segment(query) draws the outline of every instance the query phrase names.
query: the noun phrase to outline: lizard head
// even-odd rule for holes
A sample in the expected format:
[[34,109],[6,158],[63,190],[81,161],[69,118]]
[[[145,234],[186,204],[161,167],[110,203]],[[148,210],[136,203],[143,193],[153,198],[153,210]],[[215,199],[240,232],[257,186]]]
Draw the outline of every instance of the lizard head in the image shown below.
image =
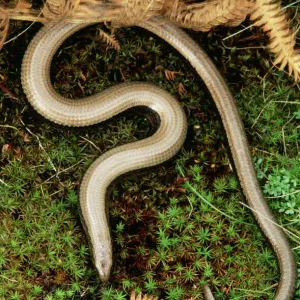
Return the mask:
[[108,281],[110,276],[112,264],[112,254],[111,249],[110,247],[106,247],[102,245],[98,245],[93,251],[94,261],[96,268],[100,277],[101,281]]

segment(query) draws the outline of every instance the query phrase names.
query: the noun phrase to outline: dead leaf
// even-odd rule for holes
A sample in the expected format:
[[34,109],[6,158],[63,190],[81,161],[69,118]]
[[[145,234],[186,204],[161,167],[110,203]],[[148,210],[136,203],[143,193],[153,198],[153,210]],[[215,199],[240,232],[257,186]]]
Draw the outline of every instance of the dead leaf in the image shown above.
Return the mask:
[[53,279],[54,283],[55,283],[59,285],[65,282],[67,278],[67,274],[65,272],[61,271],[59,271],[56,275],[54,281]]
[[183,73],[175,71],[171,71],[167,69],[165,69],[165,76],[167,80],[174,80],[175,78],[175,76],[176,74],[183,75]]
[[24,137],[24,141],[26,142],[30,142],[31,140],[31,139],[28,133],[26,133]]
[[180,96],[182,96],[187,92],[185,88],[181,82],[177,85],[177,89]]
[[18,134],[21,136],[22,136],[25,142],[31,142],[31,139],[28,133],[23,131]]

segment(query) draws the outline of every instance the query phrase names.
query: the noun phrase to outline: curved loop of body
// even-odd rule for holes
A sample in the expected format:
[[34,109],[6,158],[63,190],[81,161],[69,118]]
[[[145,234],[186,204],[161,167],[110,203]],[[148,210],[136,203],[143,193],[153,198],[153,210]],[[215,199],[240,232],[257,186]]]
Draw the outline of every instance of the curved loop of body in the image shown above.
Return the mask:
[[[150,85],[138,83],[124,84],[75,102],[70,99],[63,98],[56,92],[51,84],[49,71],[52,57],[63,41],[72,34],[88,25],[74,24],[64,24],[60,23],[51,28],[44,28],[36,36],[31,43],[25,55],[22,68],[22,84],[29,100],[35,109],[46,118],[59,124],[70,126],[84,126],[94,124],[105,120],[133,106],[146,106],[158,114],[160,121],[159,129],[153,136],[141,141],[116,148],[106,153],[93,163],[85,175],[80,190],[80,203],[83,219],[91,242],[94,261],[102,280],[108,280],[112,259],[111,241],[105,211],[105,193],[110,182],[120,175],[132,170],[154,165],[162,162],[173,156],[182,146],[186,130],[186,122],[184,114],[178,103],[163,91]],[[290,246],[282,230],[275,225],[275,220],[264,199],[256,177],[244,128],[234,101],[223,79],[212,62],[199,46],[184,32],[168,22],[158,17],[136,25],[150,31],[166,41],[185,57],[196,70],[206,85],[218,109],[226,132],[235,165],[242,188],[250,207],[259,213],[254,213],[257,221],[271,244],[276,254],[280,270],[280,280],[275,299],[280,300],[292,299],[296,282],[296,265]],[[98,21],[110,21],[104,18]]]

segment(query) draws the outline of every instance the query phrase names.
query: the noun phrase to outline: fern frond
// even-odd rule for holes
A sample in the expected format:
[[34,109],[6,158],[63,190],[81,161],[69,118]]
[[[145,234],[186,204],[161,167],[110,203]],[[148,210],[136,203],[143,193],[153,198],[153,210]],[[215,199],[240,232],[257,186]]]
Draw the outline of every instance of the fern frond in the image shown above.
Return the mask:
[[47,0],[42,10],[43,15],[46,20],[50,22],[57,22],[65,18],[67,18],[71,17],[78,6],[80,2],[80,0]]
[[106,44],[110,46],[116,50],[120,50],[120,45],[118,41],[118,39],[117,41],[114,34],[110,35],[104,31],[100,29],[99,36]]
[[300,77],[300,53],[294,49],[296,42],[294,30],[290,28],[285,12],[281,10],[281,2],[272,0],[257,0],[255,7],[250,17],[251,20],[254,21],[254,26],[260,26],[264,32],[266,32],[270,40],[269,47],[274,54],[276,58],[274,62],[275,65],[280,65],[280,69],[284,69],[288,65],[289,75],[293,74],[296,82]]
[[133,291],[130,296],[130,300],[158,300],[158,297],[155,297],[149,296],[146,294],[142,295],[140,292],[137,296],[134,291]]
[[75,5],[77,6],[72,6],[73,11],[71,16],[72,16],[73,21],[77,19],[76,23],[78,23],[82,22],[86,19],[95,19],[100,16],[103,18],[104,14],[108,19],[110,19],[114,16],[115,17],[119,15],[121,11],[121,7],[112,3],[114,0],[109,1],[99,0],[63,0],[66,1],[77,1],[80,3]]
[[118,4],[120,7],[121,17],[119,21],[118,19],[118,24],[127,26],[129,25],[133,25],[142,21],[150,18],[154,16],[161,15],[164,5],[165,0],[111,0],[113,4]]
[[[187,5],[179,0],[174,1],[173,5],[167,9],[165,15],[172,21],[183,27],[193,29],[197,31],[208,31],[212,28],[219,25],[230,26],[236,26],[240,24],[252,10],[254,6],[254,2],[251,0],[231,0],[207,1],[200,3]],[[168,0],[167,3],[170,6],[170,2]]]
[[0,50],[1,50],[7,37],[9,26],[9,19],[8,15],[5,11],[0,9]]
[[[43,17],[47,20],[43,23],[53,23],[64,20],[69,23],[80,23],[97,21],[100,15],[102,20],[104,16],[107,20],[118,19],[124,19],[126,7],[130,1],[131,2],[135,0],[124,1],[125,0],[112,0],[108,1],[104,0],[47,0],[42,10],[43,12]],[[152,1],[150,0],[142,0],[145,1]],[[160,0],[154,0],[157,1],[162,1]],[[141,0],[136,0],[137,2]]]

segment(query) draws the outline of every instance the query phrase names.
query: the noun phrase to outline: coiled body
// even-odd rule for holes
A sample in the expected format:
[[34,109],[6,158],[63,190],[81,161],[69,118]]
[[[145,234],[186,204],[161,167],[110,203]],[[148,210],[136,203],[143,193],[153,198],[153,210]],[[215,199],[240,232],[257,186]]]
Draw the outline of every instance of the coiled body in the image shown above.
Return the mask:
[[[156,164],[168,159],[181,147],[185,134],[185,121],[183,113],[177,102],[168,97],[166,93],[149,85],[137,84],[122,85],[76,102],[62,97],[56,93],[51,84],[49,77],[49,70],[52,56],[63,41],[73,33],[87,25],[69,24],[58,24],[51,29],[42,29],[32,41],[24,58],[22,72],[22,80],[23,86],[29,100],[37,111],[47,118],[57,123],[69,126],[81,126],[90,125],[107,119],[132,106],[138,105],[147,106],[158,113],[161,123],[157,132],[150,138],[111,150],[94,162],[85,175],[80,189],[80,204],[83,216],[91,242],[95,264],[102,279],[106,280],[109,275],[112,260],[111,243],[105,212],[105,195],[108,185],[118,176],[131,170]],[[249,205],[253,210],[259,212],[255,216],[261,228],[273,247],[279,263],[280,271],[280,280],[275,299],[279,300],[292,299],[296,281],[296,268],[294,258],[288,242],[282,231],[269,220],[276,222],[264,199],[257,180],[243,126],[233,99],[224,81],[211,61],[198,45],[185,33],[168,22],[157,17],[137,25],[152,32],[170,44],[186,58],[197,71],[209,90],[220,114],[227,136],[240,182]],[[155,93],[160,100],[154,101],[152,97]],[[168,131],[168,126],[172,126],[172,132]],[[98,21],[111,21],[104,18]]]

